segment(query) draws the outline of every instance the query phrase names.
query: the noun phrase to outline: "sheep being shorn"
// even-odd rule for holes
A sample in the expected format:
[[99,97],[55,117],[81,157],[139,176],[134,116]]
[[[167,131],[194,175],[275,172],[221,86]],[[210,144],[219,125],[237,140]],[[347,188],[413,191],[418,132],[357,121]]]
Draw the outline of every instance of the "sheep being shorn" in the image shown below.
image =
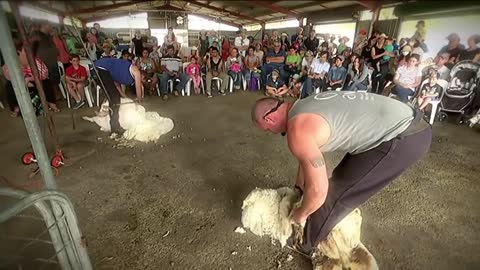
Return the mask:
[[[173,129],[174,125],[172,120],[168,118],[162,117],[156,112],[147,112],[143,106],[133,102],[133,100],[126,98],[121,98],[121,104],[119,110],[119,122],[121,127],[126,130],[123,135],[123,138],[130,140],[135,140],[144,142],[157,141],[161,135],[168,133]],[[95,123],[100,126],[100,130],[106,132],[111,132],[110,122],[109,105],[107,100],[101,106],[100,112],[96,113],[97,115],[93,117],[83,117],[83,119]]]
[[[243,227],[247,228],[255,234],[260,236],[267,235],[281,243],[282,247],[285,246],[287,239],[294,233],[290,216],[292,208],[300,206],[301,200],[301,196],[292,189],[287,187],[276,189],[262,189],[256,188],[247,196],[243,203],[242,210],[242,221]],[[313,270],[340,270],[344,269],[357,270],[374,270],[378,269],[375,259],[360,241],[360,230],[362,218],[359,209],[355,209],[340,222],[337,224],[324,241],[319,244],[312,256]]]

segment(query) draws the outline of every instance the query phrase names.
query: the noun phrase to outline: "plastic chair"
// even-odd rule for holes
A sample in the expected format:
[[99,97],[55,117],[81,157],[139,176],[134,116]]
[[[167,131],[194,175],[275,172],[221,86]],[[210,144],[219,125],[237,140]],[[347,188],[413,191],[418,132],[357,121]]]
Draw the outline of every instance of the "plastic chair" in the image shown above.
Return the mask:
[[59,61],[57,61],[58,69],[59,69],[60,79],[59,87],[62,94],[65,99],[67,99],[67,95],[68,91],[66,91],[66,85],[65,70],[63,65],[64,64]]
[[[87,101],[87,103],[89,107],[93,107],[95,102],[91,90],[93,88],[95,88],[95,82],[92,80],[89,68],[84,65],[79,65],[84,67],[87,71],[87,75],[88,77],[87,82],[84,88],[85,93],[85,97]],[[70,94],[68,90],[68,88],[65,94],[68,108],[71,108]],[[97,106],[99,106],[99,88],[97,88]]]
[[[438,111],[439,104],[440,104],[443,97],[443,95],[448,85],[448,82],[445,80],[438,79],[437,82],[437,84],[441,86],[442,90],[442,91],[439,96],[438,100],[431,100],[429,103],[432,107],[429,119],[430,126],[431,124],[432,126],[435,120],[435,117]],[[423,81],[419,89],[422,89],[423,85],[427,83],[428,83],[428,79],[427,79]],[[416,98],[411,102],[416,103]],[[411,104],[414,105],[416,104]]]

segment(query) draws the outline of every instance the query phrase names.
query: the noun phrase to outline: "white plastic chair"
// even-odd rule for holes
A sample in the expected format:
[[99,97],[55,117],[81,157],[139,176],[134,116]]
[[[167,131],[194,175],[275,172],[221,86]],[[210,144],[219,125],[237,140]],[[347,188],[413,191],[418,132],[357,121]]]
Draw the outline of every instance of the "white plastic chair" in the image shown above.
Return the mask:
[[[186,83],[184,89],[182,89],[182,96],[190,96],[191,94],[192,82],[194,81],[190,78],[189,78]],[[203,74],[201,74],[202,78],[200,81],[200,86],[203,94],[205,94],[205,87],[203,81]],[[183,68],[186,75],[186,67],[187,67],[188,63],[185,63],[184,62]]]
[[[440,103],[444,93],[448,85],[448,82],[445,80],[438,79],[437,82],[441,87],[442,89],[442,91],[439,96],[438,100],[431,100],[429,103],[432,107],[430,115],[429,120],[430,125],[433,125],[437,111],[438,111],[438,107]],[[428,79],[427,79],[423,81],[419,89],[423,89],[422,88],[425,83],[428,83]]]
[[[57,61],[58,69],[59,69],[60,79],[59,87],[62,94],[65,99],[67,99],[67,96],[68,91],[66,91],[66,87],[65,70],[63,65],[64,64],[59,61]],[[67,103],[69,103],[68,100],[67,101]]]
[[[95,83],[92,79],[91,76],[90,71],[87,66],[83,65],[79,65],[84,67],[87,71],[87,75],[88,77],[87,82],[84,88],[86,100],[89,107],[93,107],[95,102],[91,90],[93,88],[95,88]],[[66,95],[66,99],[68,108],[71,108],[70,94],[67,88]],[[101,88],[97,88],[97,106],[99,106],[99,89]]]

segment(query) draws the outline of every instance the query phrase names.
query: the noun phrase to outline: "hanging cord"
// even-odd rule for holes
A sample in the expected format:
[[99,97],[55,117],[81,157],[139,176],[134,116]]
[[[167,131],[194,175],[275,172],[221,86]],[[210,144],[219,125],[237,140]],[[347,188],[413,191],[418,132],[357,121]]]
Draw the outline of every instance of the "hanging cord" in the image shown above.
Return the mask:
[[73,17],[70,17],[71,21],[78,38],[79,38],[84,49],[95,73],[96,78],[97,78],[101,85],[101,87],[105,95],[111,106],[115,105],[113,104],[112,103],[110,97],[101,78],[95,65],[90,56],[90,54],[86,46],[81,37],[81,35],[74,21],[73,22]]

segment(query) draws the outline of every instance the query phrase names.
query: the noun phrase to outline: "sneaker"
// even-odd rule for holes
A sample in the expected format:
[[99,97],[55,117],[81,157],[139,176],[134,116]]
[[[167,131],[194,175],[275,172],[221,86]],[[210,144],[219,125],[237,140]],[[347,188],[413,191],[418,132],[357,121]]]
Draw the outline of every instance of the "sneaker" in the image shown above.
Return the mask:
[[76,104],[73,108],[75,110],[82,108],[86,103],[84,100],[82,100]]
[[223,96],[227,95],[226,94],[226,92],[224,91],[220,91],[220,94]]
[[176,95],[176,97],[179,96],[179,93],[176,89],[173,93],[175,97]]
[[208,93],[207,94],[207,98],[212,98],[213,97],[212,94]]
[[162,97],[163,100],[167,100],[168,99],[168,95],[166,94],[165,93]]

